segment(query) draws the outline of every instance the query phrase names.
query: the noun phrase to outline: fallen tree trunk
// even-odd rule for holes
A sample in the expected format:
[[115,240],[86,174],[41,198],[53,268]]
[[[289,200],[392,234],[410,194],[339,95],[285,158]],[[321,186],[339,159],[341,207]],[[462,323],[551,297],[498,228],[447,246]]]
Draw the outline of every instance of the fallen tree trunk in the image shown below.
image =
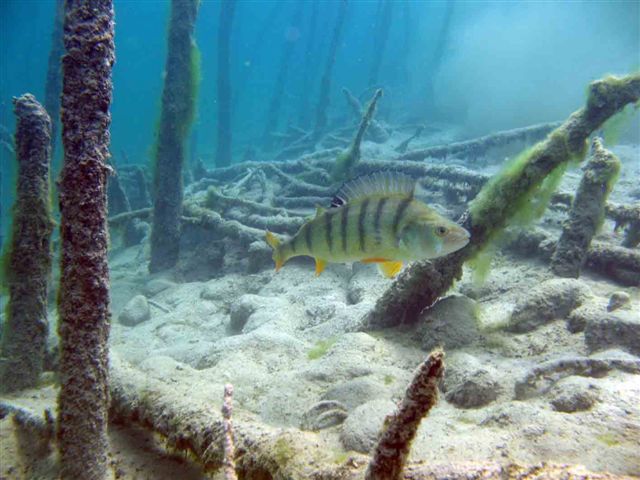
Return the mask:
[[[224,464],[224,445],[226,438],[224,419],[212,405],[194,402],[187,386],[169,385],[152,379],[122,362],[112,355],[111,370],[111,420],[127,424],[136,423],[165,438],[167,448],[187,453],[208,471],[221,469]],[[236,454],[235,465],[239,478],[269,478],[307,480],[362,480],[368,460],[367,456],[351,452],[343,464],[337,465],[331,451],[319,434],[296,430],[276,428],[241,420],[236,416],[234,420],[234,437]],[[454,478],[481,478],[485,480],[502,480],[506,478],[525,480],[561,477],[568,480],[611,480],[623,477],[605,473],[591,473],[582,467],[541,463],[534,465],[498,464],[494,463],[436,464],[421,462],[408,463],[401,477],[405,480],[442,480]]]
[[584,156],[587,138],[608,119],[627,105],[637,102],[640,98],[640,73],[622,78],[609,77],[592,83],[589,88],[589,95],[586,106],[572,115],[543,141],[521,156],[486,185],[472,203],[464,225],[471,234],[470,242],[464,249],[432,262],[416,262],[400,274],[398,278],[379,299],[373,309],[361,319],[360,329],[365,330],[395,326],[404,323],[414,323],[424,309],[430,306],[452,286],[455,280],[461,277],[463,263],[472,258],[500,232],[517,213],[530,208],[530,201],[540,190],[543,182],[551,173],[565,166],[570,160]]
[[475,139],[444,145],[429,147],[404,153],[398,156],[396,160],[408,160],[419,161],[429,158],[445,158],[458,155],[464,158],[475,159],[485,154],[492,148],[500,147],[518,141],[524,141],[532,143],[541,140],[546,135],[561,125],[561,121],[549,123],[541,124],[499,132]]

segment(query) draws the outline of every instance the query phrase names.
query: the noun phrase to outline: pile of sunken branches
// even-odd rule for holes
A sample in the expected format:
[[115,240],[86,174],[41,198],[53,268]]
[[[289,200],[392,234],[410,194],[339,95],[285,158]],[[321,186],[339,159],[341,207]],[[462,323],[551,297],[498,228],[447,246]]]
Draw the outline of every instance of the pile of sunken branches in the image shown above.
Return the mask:
[[[186,187],[182,223],[196,225],[215,232],[217,237],[227,237],[246,247],[256,242],[263,243],[265,230],[286,235],[293,235],[318,206],[327,207],[340,184],[332,179],[332,172],[337,157],[344,151],[340,148],[331,148],[314,152],[291,161],[269,162],[246,162],[228,167],[202,172],[202,178]],[[441,162],[363,159],[356,164],[353,170],[354,177],[382,170],[393,170],[407,174],[418,181],[418,197],[451,218],[458,218],[490,180],[489,176],[465,167]],[[632,248],[637,245],[640,226],[640,206],[606,203],[605,216],[615,223],[616,230],[625,228],[625,235],[621,246],[608,243],[597,243],[591,248],[587,267],[616,280],[621,278],[610,265],[620,265],[623,271],[633,270],[640,261],[640,254]],[[111,227],[121,227],[134,218],[150,219],[151,208],[144,208],[118,214],[110,219]],[[522,137],[528,129],[519,129],[517,135],[500,132],[494,142],[488,137],[464,143],[481,149],[488,144],[503,142],[511,136]],[[555,193],[551,199],[551,208],[567,209],[573,200],[573,193]],[[535,126],[528,135],[534,137],[547,128]],[[460,144],[452,144],[455,152]],[[533,253],[543,254],[543,249]]]

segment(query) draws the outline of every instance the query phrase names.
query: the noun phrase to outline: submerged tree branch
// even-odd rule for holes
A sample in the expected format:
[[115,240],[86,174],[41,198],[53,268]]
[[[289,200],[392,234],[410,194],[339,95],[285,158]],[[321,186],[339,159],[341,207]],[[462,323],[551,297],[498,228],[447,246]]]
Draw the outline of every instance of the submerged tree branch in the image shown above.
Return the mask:
[[587,105],[572,115],[558,128],[523,157],[489,182],[471,204],[470,212],[464,224],[471,234],[470,243],[464,249],[432,262],[416,262],[404,271],[379,299],[374,308],[361,321],[361,329],[383,328],[405,323],[414,323],[421,311],[430,306],[452,286],[453,282],[461,277],[463,264],[489,243],[522,208],[529,208],[528,201],[549,174],[572,159],[581,157],[584,153],[588,137],[608,119],[627,105],[640,101],[640,73],[622,78],[609,77],[590,84]]

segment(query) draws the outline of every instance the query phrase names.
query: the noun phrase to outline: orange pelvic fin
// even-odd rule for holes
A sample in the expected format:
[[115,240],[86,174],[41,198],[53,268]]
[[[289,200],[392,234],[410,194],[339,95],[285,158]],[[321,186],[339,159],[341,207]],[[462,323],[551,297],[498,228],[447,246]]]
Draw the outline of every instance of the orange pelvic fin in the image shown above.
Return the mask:
[[378,264],[378,268],[383,275],[387,278],[393,278],[399,273],[403,266],[403,262],[392,262],[386,261],[388,262],[380,263]]
[[326,261],[323,260],[318,258],[315,258],[316,263],[315,274],[317,276],[319,276],[324,270],[326,265]]

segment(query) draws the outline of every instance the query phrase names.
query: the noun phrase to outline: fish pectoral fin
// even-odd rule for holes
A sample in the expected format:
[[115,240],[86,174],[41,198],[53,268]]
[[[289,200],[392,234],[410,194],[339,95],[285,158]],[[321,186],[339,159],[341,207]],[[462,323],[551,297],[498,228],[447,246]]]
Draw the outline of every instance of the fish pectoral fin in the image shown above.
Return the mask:
[[385,261],[387,262],[379,263],[378,268],[381,273],[387,278],[393,278],[399,273],[403,266],[403,262]]
[[316,266],[315,271],[315,275],[318,276],[323,272],[326,266],[326,261],[319,258],[315,258]]
[[371,263],[385,263],[390,262],[388,259],[375,257],[374,258],[370,258],[362,259],[361,262],[362,263],[366,264]]

